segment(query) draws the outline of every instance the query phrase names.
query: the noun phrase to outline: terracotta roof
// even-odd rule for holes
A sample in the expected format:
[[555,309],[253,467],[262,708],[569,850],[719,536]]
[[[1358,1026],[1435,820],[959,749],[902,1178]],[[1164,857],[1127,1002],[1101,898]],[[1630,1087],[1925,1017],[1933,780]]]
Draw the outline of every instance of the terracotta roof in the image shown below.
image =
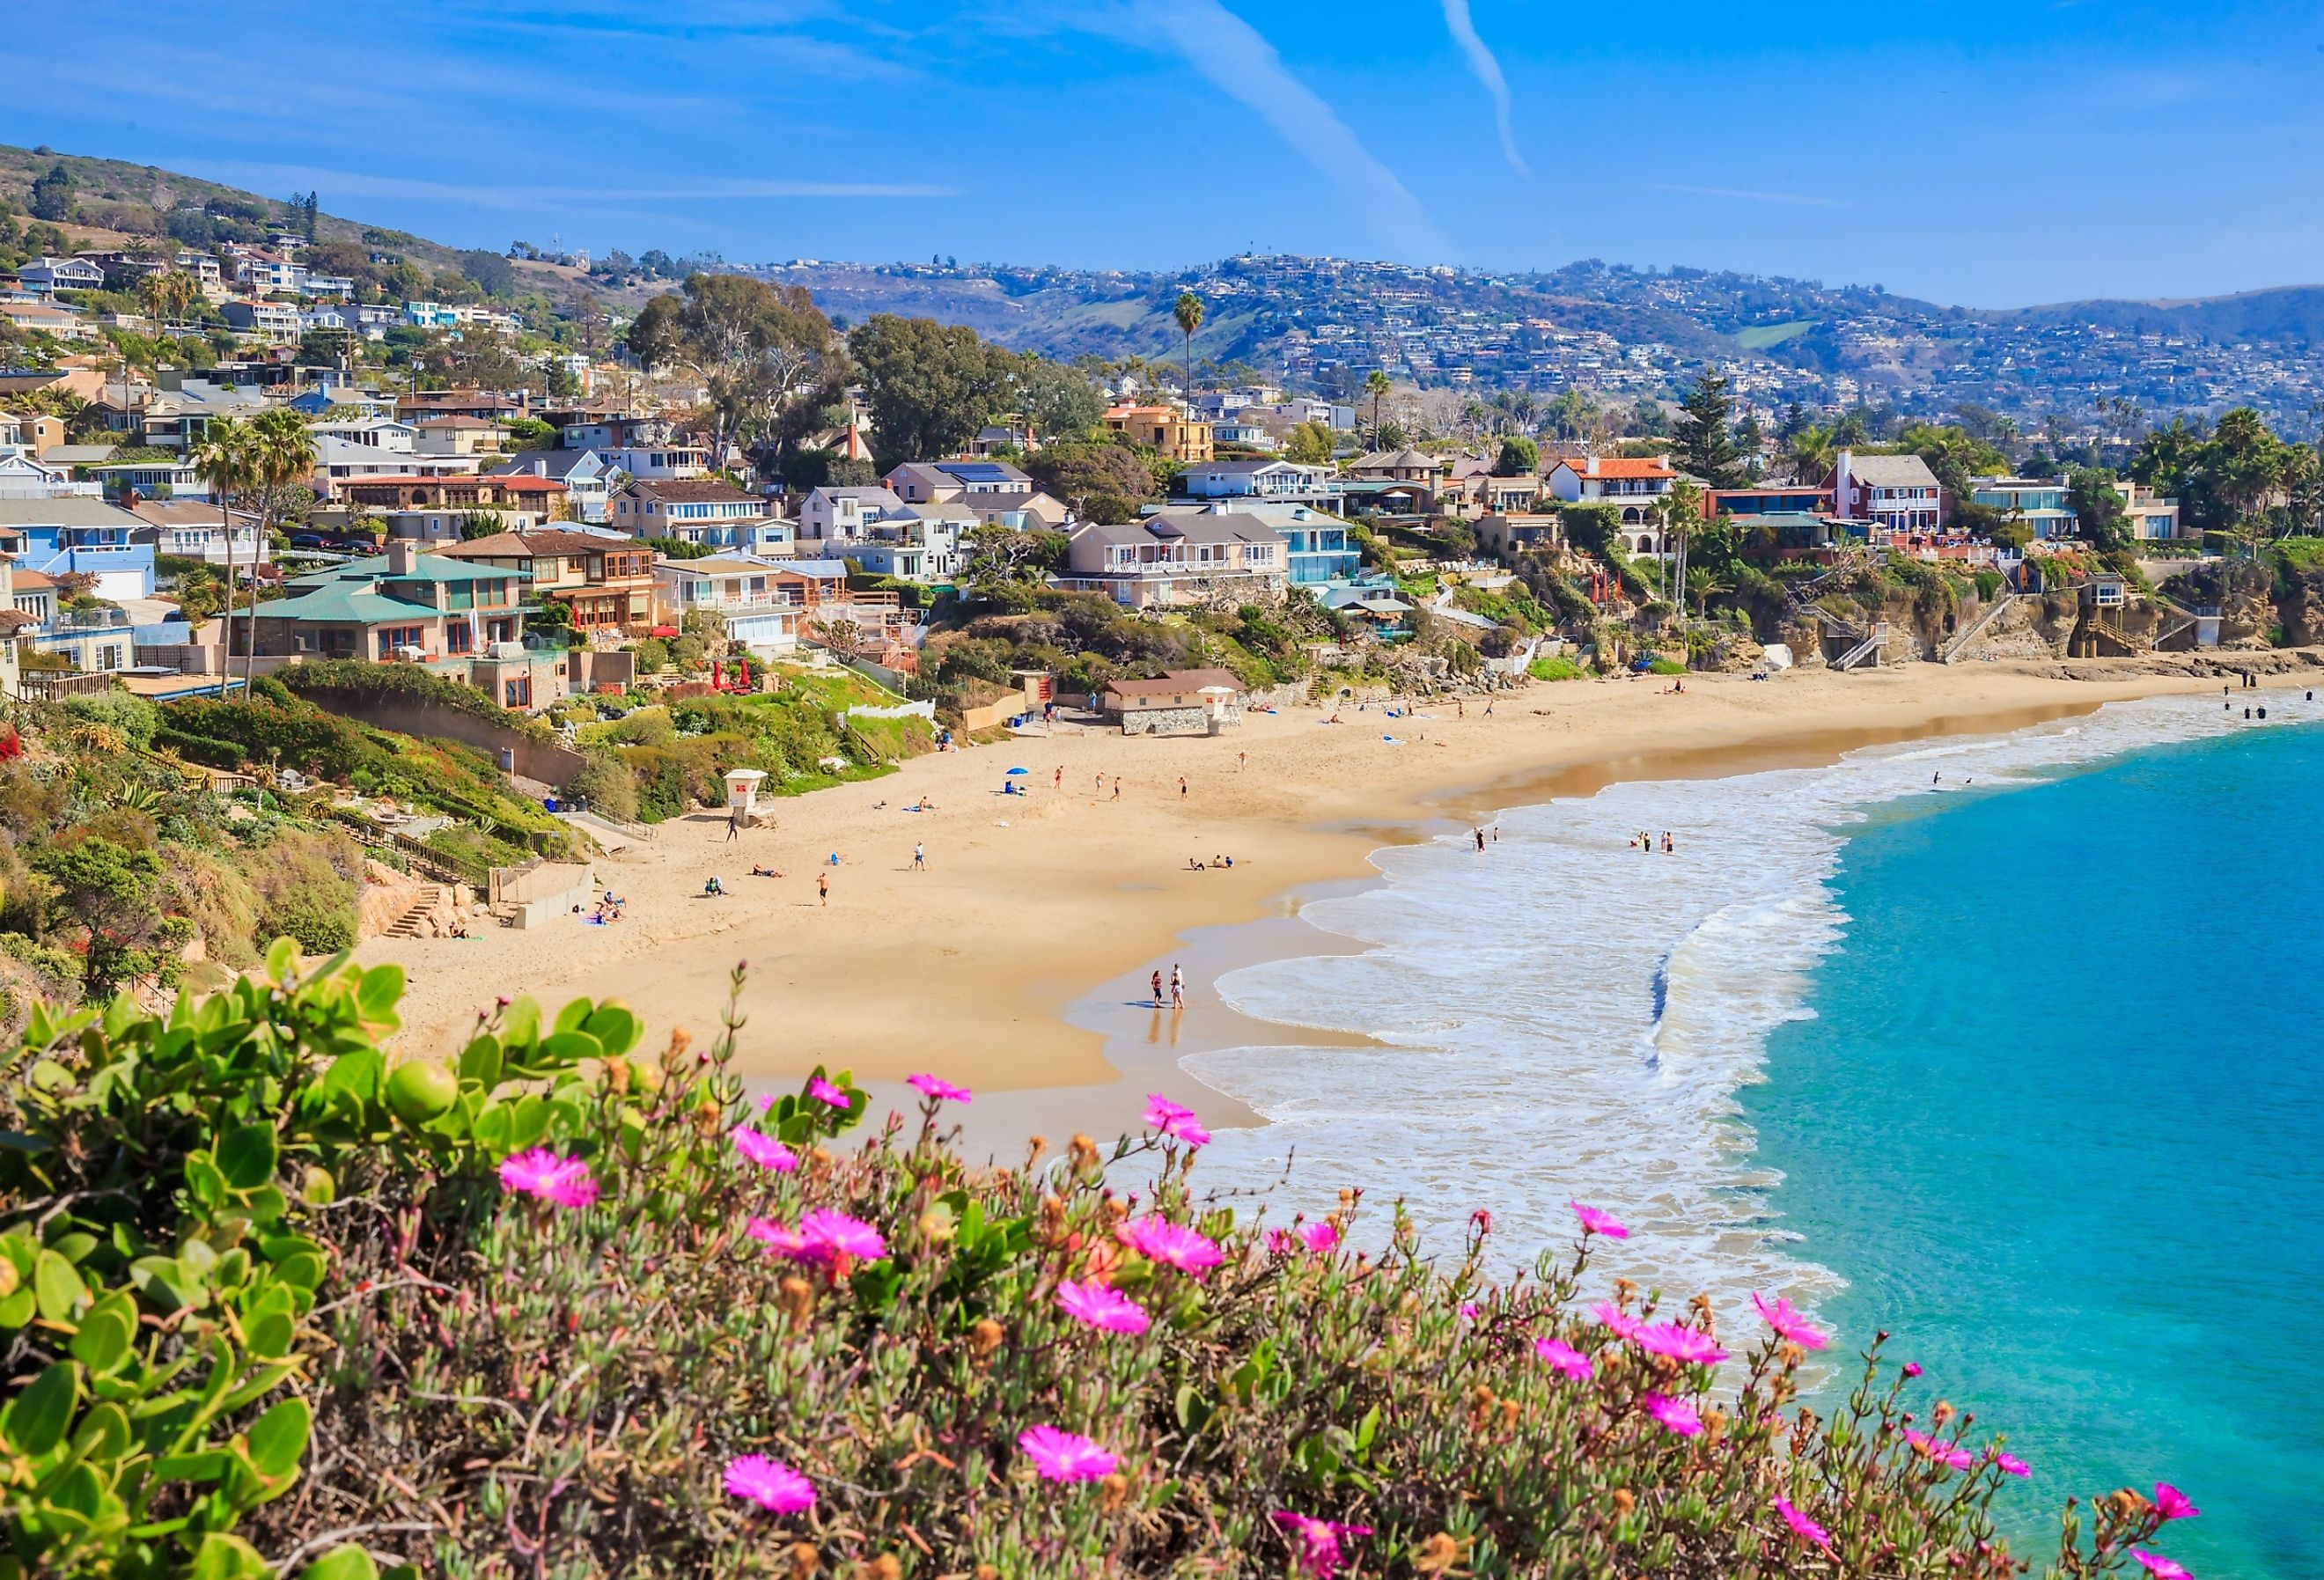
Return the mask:
[[13,584],[16,591],[32,591],[54,588],[58,585],[54,579],[44,573],[32,569],[18,569],[13,574]]
[[1633,478],[1650,477],[1674,477],[1676,474],[1664,458],[1599,457],[1595,473],[1588,470],[1588,457],[1565,457],[1554,464],[1565,467],[1579,476]]

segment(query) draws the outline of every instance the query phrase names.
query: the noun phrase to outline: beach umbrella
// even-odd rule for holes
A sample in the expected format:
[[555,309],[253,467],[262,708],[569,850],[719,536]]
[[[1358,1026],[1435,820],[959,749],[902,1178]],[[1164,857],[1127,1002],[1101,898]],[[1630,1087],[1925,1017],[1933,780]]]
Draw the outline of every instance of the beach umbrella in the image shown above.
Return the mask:
[[1029,770],[1022,766],[1014,766],[1006,771],[1006,776],[1022,776],[1029,773]]

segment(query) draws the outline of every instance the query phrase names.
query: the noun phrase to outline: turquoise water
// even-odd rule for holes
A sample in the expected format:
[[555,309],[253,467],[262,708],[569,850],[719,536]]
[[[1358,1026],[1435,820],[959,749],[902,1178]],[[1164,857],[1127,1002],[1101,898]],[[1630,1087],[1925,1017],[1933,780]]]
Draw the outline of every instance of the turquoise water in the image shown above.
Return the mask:
[[2324,729],[2293,726],[2143,752],[2028,788],[1892,801],[1847,840],[1834,883],[1848,920],[1843,943],[1812,973],[1807,1000],[1816,1017],[1775,1030],[1762,1084],[1740,1098],[1762,1160],[1785,1176],[1770,1197],[1802,1255],[1849,1280],[1818,1307],[1850,1346],[1890,1328],[1892,1358],[1922,1363],[1921,1409],[1942,1396],[2000,1431],[2036,1474],[2002,1505],[2022,1555],[2040,1561],[2054,1546],[2054,1512],[2065,1497],[2172,1480],[2205,1510],[2161,1545],[2202,1576],[2324,1576],[2324,1368],[2313,1354],[2324,1247],[2323,955],[2317,938],[2324,852],[2316,836]]

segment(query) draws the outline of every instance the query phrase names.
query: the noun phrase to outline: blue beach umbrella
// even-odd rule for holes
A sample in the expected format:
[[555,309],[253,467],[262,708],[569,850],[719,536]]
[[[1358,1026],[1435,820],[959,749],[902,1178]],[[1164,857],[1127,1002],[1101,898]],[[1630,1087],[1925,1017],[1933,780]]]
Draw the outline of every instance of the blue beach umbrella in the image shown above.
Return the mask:
[[1026,775],[1030,772],[1028,768],[1020,766],[1009,768],[1006,772],[1007,776],[1018,776]]

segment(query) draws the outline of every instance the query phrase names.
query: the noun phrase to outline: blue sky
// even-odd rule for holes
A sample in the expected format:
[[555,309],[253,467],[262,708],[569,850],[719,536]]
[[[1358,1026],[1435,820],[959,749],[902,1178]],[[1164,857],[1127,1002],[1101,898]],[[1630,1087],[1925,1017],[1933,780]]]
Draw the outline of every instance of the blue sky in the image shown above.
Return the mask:
[[325,209],[471,246],[531,242],[724,253],[730,259],[928,257],[1163,268],[1256,248],[1522,269],[1588,257],[1791,274],[1987,307],[2103,295],[2187,296],[2324,280],[2324,13],[2311,3],[2188,5],[2091,0],[1691,3],[1571,9],[1536,0],[428,0],[351,7],[241,0],[84,0],[11,17],[0,141],[148,162],[278,194],[318,188]]

